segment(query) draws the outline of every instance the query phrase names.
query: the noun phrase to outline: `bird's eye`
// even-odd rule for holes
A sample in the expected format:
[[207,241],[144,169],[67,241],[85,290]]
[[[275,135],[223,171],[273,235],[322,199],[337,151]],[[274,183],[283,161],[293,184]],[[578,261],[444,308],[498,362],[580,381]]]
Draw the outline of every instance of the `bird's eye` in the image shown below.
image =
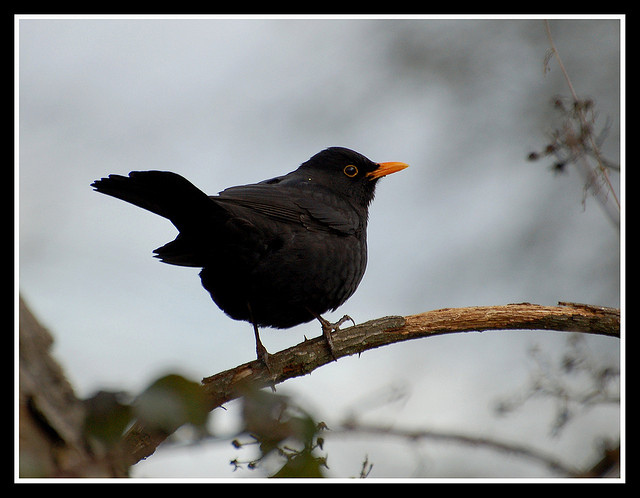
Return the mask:
[[358,173],[358,169],[353,165],[347,165],[344,169],[343,171],[345,175],[351,178],[355,177]]

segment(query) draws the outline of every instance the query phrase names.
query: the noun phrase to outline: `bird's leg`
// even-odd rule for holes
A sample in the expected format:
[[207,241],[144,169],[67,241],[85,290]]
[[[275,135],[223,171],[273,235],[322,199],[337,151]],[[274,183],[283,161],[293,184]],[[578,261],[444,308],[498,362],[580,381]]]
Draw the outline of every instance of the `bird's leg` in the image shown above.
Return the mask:
[[257,359],[263,362],[269,371],[271,371],[269,364],[270,355],[265,347],[260,340],[258,327],[254,322],[253,324],[254,332],[256,344],[256,349]]
[[[267,350],[262,343],[259,336],[258,325],[254,322],[252,322],[256,341],[256,347],[257,359],[263,363],[270,375],[273,379],[273,372],[270,365],[270,355]],[[270,385],[272,392],[276,392],[275,384],[271,381]]]
[[256,349],[257,359],[263,363],[271,375],[272,371],[270,367],[270,355],[265,347],[262,343],[259,335],[259,331],[258,326],[256,322],[253,317],[253,313],[251,307],[249,303],[247,303],[247,306],[253,327],[256,345]]
[[335,353],[332,336],[332,332],[338,331],[340,326],[346,322],[351,321],[355,327],[355,322],[349,315],[344,315],[338,322],[332,323],[322,317],[313,311],[309,310],[316,318],[321,324],[324,337],[333,358],[337,361],[337,357]]

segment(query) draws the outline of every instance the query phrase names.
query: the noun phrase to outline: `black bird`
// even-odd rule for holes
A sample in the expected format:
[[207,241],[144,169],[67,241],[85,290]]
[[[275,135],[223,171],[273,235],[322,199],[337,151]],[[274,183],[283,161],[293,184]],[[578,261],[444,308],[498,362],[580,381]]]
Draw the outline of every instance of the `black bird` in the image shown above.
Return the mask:
[[340,306],[354,293],[364,274],[367,260],[366,232],[369,206],[374,197],[376,183],[381,177],[406,168],[406,164],[398,162],[375,163],[357,152],[341,147],[330,147],[316,154],[291,173],[254,184],[228,188],[215,196],[209,196],[178,174],[160,171],[133,171],[128,176],[110,175],[91,184],[96,191],[121,199],[169,219],[179,231],[176,239],[155,250],[156,257],[168,264],[202,268],[200,275],[202,284],[217,305],[231,318],[253,323],[257,355],[268,367],[268,354],[259,337],[258,327],[287,328],[316,319],[321,322],[324,335],[333,355],[331,332],[350,318],[346,316],[334,325],[320,316]]

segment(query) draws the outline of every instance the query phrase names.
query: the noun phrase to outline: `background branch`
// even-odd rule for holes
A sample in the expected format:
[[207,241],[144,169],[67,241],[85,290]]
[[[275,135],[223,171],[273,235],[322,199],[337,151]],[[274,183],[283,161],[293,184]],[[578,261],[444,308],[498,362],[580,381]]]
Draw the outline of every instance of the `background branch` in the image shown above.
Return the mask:
[[453,432],[426,430],[413,430],[359,423],[348,423],[343,426],[332,430],[330,434],[340,437],[344,437],[354,433],[381,436],[388,436],[404,438],[409,441],[427,440],[466,445],[471,447],[491,449],[500,453],[522,457],[547,467],[554,472],[566,477],[577,477],[583,475],[583,473],[567,465],[553,455],[518,443],[502,441],[493,438],[469,435]]
[[[491,306],[440,309],[406,317],[398,316],[384,317],[338,331],[333,335],[334,351],[337,358],[361,353],[368,350],[395,343],[429,336],[463,332],[493,330],[547,330],[588,333],[616,337],[620,336],[620,313],[618,309],[573,303],[562,302],[557,306],[544,306],[527,303]],[[271,355],[270,361],[271,372],[267,371],[263,364],[256,360],[203,379],[202,384],[210,410],[241,396],[250,389],[273,386],[291,378],[305,375],[333,360],[322,337],[318,337]],[[153,453],[158,445],[169,436],[171,432],[150,430],[141,423],[137,421],[124,436],[125,453],[128,465],[132,465]]]

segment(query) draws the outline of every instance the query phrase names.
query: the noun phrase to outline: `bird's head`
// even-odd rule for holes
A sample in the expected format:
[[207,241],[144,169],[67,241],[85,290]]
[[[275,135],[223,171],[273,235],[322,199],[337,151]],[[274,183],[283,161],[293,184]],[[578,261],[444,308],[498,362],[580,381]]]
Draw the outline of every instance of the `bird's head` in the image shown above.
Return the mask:
[[374,198],[376,184],[379,179],[387,175],[408,168],[407,164],[400,162],[389,162],[377,163],[372,161],[363,155],[350,149],[342,147],[330,147],[316,154],[300,166],[296,172],[302,181],[324,186],[339,195],[346,197],[366,208]]

